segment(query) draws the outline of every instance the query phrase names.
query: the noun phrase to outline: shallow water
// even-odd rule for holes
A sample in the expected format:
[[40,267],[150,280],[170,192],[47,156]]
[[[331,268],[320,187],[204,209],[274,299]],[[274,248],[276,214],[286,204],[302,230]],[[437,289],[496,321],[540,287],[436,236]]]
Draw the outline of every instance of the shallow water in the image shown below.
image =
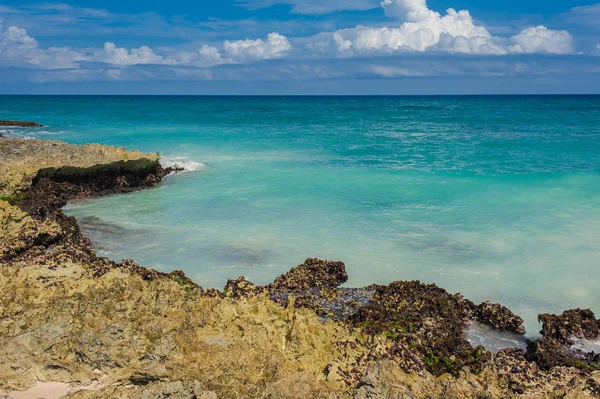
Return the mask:
[[560,312],[567,308],[588,307],[600,313],[600,117],[600,96],[547,97],[370,97],[346,98],[116,97],[0,97],[0,119],[29,119],[48,125],[38,129],[14,129],[12,135],[66,140],[74,143],[97,142],[146,151],[160,151],[166,161],[182,164],[195,171],[172,176],[154,190],[98,199],[68,206],[65,211],[79,219],[87,235],[113,260],[129,257],[160,270],[182,269],[204,287],[222,287],[228,277],[244,275],[257,283],[265,283],[310,256],[346,261],[351,286],[414,279],[437,284],[477,302],[488,299],[506,305],[525,318],[529,336],[540,330],[535,317],[542,312]]
[[470,325],[465,331],[465,338],[474,348],[480,345],[492,353],[496,353],[501,350],[507,348],[517,348],[526,350],[527,346],[525,337],[521,335],[509,332],[502,332],[496,331],[490,326],[480,323],[476,321],[472,321]]

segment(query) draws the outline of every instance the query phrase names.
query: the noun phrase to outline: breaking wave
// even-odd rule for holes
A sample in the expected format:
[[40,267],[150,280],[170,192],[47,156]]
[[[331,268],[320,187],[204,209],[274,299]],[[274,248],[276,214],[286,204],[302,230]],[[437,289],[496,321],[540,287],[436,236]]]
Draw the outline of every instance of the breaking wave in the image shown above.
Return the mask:
[[189,159],[185,157],[179,156],[168,156],[162,157],[160,161],[162,166],[166,168],[171,167],[176,167],[183,168],[185,172],[191,172],[199,170],[205,168],[206,164]]

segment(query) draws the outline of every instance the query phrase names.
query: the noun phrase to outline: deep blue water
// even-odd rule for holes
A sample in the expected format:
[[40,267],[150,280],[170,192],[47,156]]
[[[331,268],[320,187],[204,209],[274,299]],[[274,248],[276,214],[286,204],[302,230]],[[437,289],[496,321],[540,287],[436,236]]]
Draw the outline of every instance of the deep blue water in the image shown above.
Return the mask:
[[102,253],[116,260],[128,257],[161,270],[182,269],[203,286],[223,287],[226,278],[244,275],[257,283],[265,283],[310,256],[346,261],[351,286],[414,279],[431,282],[476,301],[488,299],[501,302],[525,317],[530,335],[537,331],[536,314],[585,306],[600,311],[600,96],[392,97],[69,97],[21,96],[0,98],[0,119],[29,119],[45,124],[44,129],[13,129],[11,135],[63,140],[74,143],[96,142],[146,151],[159,151],[165,160],[186,165],[194,171],[171,177],[156,190],[103,198],[69,206],[67,212],[77,217]]

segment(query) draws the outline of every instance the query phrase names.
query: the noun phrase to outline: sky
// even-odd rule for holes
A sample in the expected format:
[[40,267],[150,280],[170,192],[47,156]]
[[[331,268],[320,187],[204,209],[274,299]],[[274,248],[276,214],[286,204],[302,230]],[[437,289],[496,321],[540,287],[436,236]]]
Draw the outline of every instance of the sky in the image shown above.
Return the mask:
[[245,95],[292,94],[526,94],[600,93],[600,3],[583,0],[516,0],[490,1],[472,0],[208,0],[184,1],[81,0],[64,3],[21,0],[1,0],[0,5],[0,94],[241,94]]

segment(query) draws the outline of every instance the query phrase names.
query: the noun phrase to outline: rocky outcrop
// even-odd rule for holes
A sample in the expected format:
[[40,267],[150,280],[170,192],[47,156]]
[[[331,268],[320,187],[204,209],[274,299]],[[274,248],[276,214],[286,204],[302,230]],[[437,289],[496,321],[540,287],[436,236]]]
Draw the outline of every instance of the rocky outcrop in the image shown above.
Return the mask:
[[10,120],[0,120],[0,127],[29,127],[27,128],[36,127],[43,127],[43,125],[35,122],[24,121]]
[[269,287],[273,290],[292,292],[304,292],[312,288],[335,288],[348,281],[348,276],[343,262],[325,261],[311,258],[306,260],[304,264],[295,267],[283,275],[278,277]]
[[575,309],[565,311],[561,315],[541,314],[538,318],[542,325],[542,339],[528,342],[527,353],[528,359],[537,363],[543,370],[550,370],[557,367],[571,367],[591,371],[600,369],[600,354],[593,351],[585,352],[571,348],[577,338],[592,341],[600,339],[600,320],[596,319],[594,313],[590,310]]
[[574,309],[576,310],[567,310],[560,315],[544,314],[539,315],[538,319],[542,324],[542,328],[541,333],[543,337],[555,340],[564,345],[569,345],[573,343],[573,338],[595,340],[600,338],[600,320],[596,319],[594,313],[590,310]]
[[406,352],[406,347],[410,347],[420,362],[416,362],[411,357],[404,366],[405,370],[420,371],[421,365],[436,376],[445,373],[457,375],[460,370],[467,365],[473,368],[479,367],[482,361],[489,359],[490,355],[482,347],[474,348],[463,338],[465,327],[470,319],[473,304],[459,295],[451,295],[435,285],[428,285],[415,281],[410,282],[395,282],[387,286],[378,286],[370,304],[360,308],[350,319],[354,326],[363,328],[370,335],[384,334],[388,339],[402,344],[402,347],[392,349]]
[[525,334],[525,329],[523,325],[524,320],[520,317],[516,315],[509,309],[499,304],[496,304],[486,301],[477,306],[477,307],[474,311],[474,317],[480,322],[492,326],[495,330],[513,332],[519,334]]
[[142,159],[157,161],[161,157],[156,153],[144,154],[138,151],[128,151],[123,148],[118,148],[96,144],[88,144],[81,146],[73,145],[58,141],[54,141],[8,138],[1,138],[0,144],[0,198],[18,197],[21,193],[29,188],[33,179],[41,169],[68,167],[88,168],[97,165],[103,165],[121,161],[132,161]]
[[157,160],[139,159],[128,161],[122,161],[101,165],[97,165],[85,168],[75,167],[45,168],[39,171],[33,179],[30,188],[22,193],[18,203],[23,210],[35,217],[42,218],[49,215],[52,211],[62,208],[68,201],[120,193],[131,192],[154,186],[170,173],[182,170],[175,168],[163,168]]
[[[118,263],[97,256],[90,241],[81,234],[76,220],[63,214],[59,208],[68,200],[151,186],[160,180],[161,173],[157,161],[114,160],[112,150],[106,149],[110,161],[104,166],[72,161],[80,156],[76,147],[63,147],[73,155],[68,169],[56,164],[41,173],[22,166],[14,156],[18,171],[28,171],[18,184],[5,184],[11,201],[0,201],[0,396],[59,382],[67,397],[76,398],[242,398],[516,398],[600,397],[600,376],[589,359],[583,368],[570,362],[579,358],[565,349],[570,336],[594,338],[593,314],[577,310],[558,316],[542,315],[544,338],[527,352],[511,348],[493,355],[481,347],[473,348],[463,337],[464,326],[474,317],[501,330],[520,331],[520,319],[506,308],[488,303],[477,306],[461,296],[417,281],[352,289],[340,287],[348,278],[344,263],[310,258],[266,286],[257,286],[242,277],[229,281],[223,290],[204,289],[180,272],[162,273],[128,260]],[[47,156],[47,144],[34,143],[30,147]],[[546,353],[564,354],[565,358],[549,357]],[[79,146],[83,153],[96,150]],[[16,141],[15,147],[27,145]]]

